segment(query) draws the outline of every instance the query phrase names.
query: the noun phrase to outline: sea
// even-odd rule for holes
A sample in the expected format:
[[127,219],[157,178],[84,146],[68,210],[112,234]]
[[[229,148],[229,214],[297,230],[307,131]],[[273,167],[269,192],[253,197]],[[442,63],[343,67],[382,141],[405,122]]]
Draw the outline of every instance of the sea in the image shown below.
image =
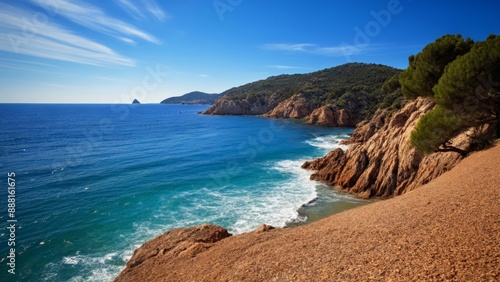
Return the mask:
[[207,116],[198,114],[209,106],[199,105],[166,105],[158,104],[124,105],[0,104],[0,280],[5,281],[112,281],[123,268],[135,249],[145,242],[171,229],[208,223],[222,226],[234,234],[252,231],[264,223],[277,227],[288,227],[314,221],[334,213],[368,203],[363,200],[337,192],[321,183],[309,180],[311,172],[301,169],[301,163],[324,155],[334,148],[347,148],[338,142],[348,137],[353,129],[334,129],[308,125],[299,121],[269,119],[253,116]]

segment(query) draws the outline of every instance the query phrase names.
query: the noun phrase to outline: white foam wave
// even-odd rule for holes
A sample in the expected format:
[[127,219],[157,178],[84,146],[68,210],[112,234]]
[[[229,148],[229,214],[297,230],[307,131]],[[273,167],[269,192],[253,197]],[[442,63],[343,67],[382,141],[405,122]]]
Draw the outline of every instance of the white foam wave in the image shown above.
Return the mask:
[[261,182],[259,185],[267,186],[267,189],[258,189],[262,191],[261,195],[253,195],[249,193],[241,199],[241,195],[234,195],[233,199],[225,197],[224,201],[230,210],[235,213],[238,219],[230,228],[233,232],[238,233],[247,232],[253,230],[263,223],[278,227],[283,227],[289,222],[299,220],[298,208],[303,204],[315,198],[316,196],[315,183],[309,180],[310,172],[301,169],[302,160],[286,160],[268,164],[266,165],[271,169],[277,171],[282,174],[284,180],[278,181],[274,180],[271,182]]
[[82,275],[78,275],[68,280],[72,282],[89,281],[113,281],[123,267],[119,265],[124,262],[123,257],[127,252],[112,252],[100,256],[94,255],[83,255],[78,252],[75,255],[63,257],[59,264],[55,263],[50,263],[46,265],[46,268],[51,270],[46,272],[42,278],[42,280],[46,280],[53,281],[58,275],[57,273],[63,269],[69,267],[73,267],[77,265],[81,270]]
[[350,137],[349,136],[344,134],[340,135],[337,134],[335,135],[318,136],[313,139],[306,141],[306,143],[312,146],[322,149],[328,150],[328,151],[340,148],[345,151],[349,148],[349,145],[341,145],[340,142],[341,141],[346,139]]
[[62,261],[62,264],[72,265],[76,265],[78,264],[80,260],[76,257],[64,257]]
[[[133,251],[146,241],[159,235],[167,230],[180,227],[192,226],[207,223],[212,223],[221,225],[228,229],[230,233],[237,234],[252,231],[262,224],[267,224],[277,227],[282,227],[291,222],[304,222],[308,218],[299,214],[298,210],[305,204],[310,203],[319,196],[317,189],[319,184],[309,179],[312,172],[301,169],[301,165],[305,160],[286,160],[261,164],[274,176],[267,179],[256,179],[245,187],[236,186],[230,187],[208,188],[194,189],[190,191],[184,191],[172,197],[164,198],[165,206],[155,214],[155,221],[140,222],[134,224],[135,233],[126,240],[125,246],[120,254],[115,252],[100,256],[94,256],[77,254],[63,258],[61,264],[71,266],[75,265],[82,266],[82,273],[86,274],[74,277],[69,281],[112,281],[123,268],[123,264],[131,258]],[[176,202],[182,203],[174,212],[172,209],[172,205]]]
[[[301,165],[305,160],[291,160],[267,162],[262,164],[263,168],[270,173],[261,179],[253,179],[245,183],[232,184],[222,187],[218,187],[195,189],[162,199],[164,207],[154,214],[156,224],[149,221],[135,224],[134,227],[142,240],[152,238],[167,230],[174,228],[210,223],[221,225],[228,229],[231,233],[237,234],[254,230],[262,224],[268,224],[277,227],[284,227],[288,222],[306,219],[299,217],[298,209],[305,203],[309,202],[317,197],[316,187],[317,183],[309,180],[311,172],[301,169]],[[172,205],[179,205],[173,210]]]
[[[305,160],[288,160],[264,163],[264,167],[269,170],[274,177],[263,180],[257,179],[246,187],[223,187],[219,189],[202,188],[189,191],[184,191],[173,197],[166,198],[164,210],[158,211],[155,215],[155,224],[151,221],[134,224],[135,234],[128,238],[126,245],[120,253],[115,252],[99,256],[88,256],[79,254],[63,258],[61,264],[72,266],[77,265],[82,267],[82,272],[86,274],[74,277],[69,281],[112,281],[122,269],[122,265],[131,258],[133,251],[146,241],[170,229],[207,223],[213,223],[221,225],[228,229],[230,233],[237,234],[252,231],[262,224],[267,224],[277,227],[283,227],[288,223],[304,222],[308,219],[297,211],[305,204],[315,205],[314,200],[320,197],[318,187],[322,185],[310,180],[311,172],[300,168]],[[183,202],[176,211],[172,211],[171,204],[176,201]]]

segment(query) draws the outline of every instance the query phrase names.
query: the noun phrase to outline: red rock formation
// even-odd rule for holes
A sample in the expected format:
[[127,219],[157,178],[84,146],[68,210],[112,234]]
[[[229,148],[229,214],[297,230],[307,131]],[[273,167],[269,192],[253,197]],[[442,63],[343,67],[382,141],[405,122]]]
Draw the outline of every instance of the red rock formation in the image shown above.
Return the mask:
[[213,105],[202,114],[213,115],[262,115],[272,110],[280,103],[280,99],[275,95],[257,95],[242,99],[238,99],[230,97],[225,96],[217,100],[214,105]]
[[351,127],[355,126],[357,122],[355,118],[351,116],[353,115],[349,113],[344,109],[338,109],[333,105],[329,105],[323,106],[314,110],[310,115],[306,117],[307,123],[315,125],[327,126],[334,127]]
[[307,98],[303,94],[299,93],[294,95],[290,98],[285,100],[282,102],[272,110],[264,115],[265,117],[278,118],[285,118],[300,119],[305,117],[311,113],[313,109],[313,106]]
[[202,225],[194,227],[174,229],[165,233],[146,243],[134,251],[132,258],[127,262],[127,268],[123,271],[123,275],[137,267],[147,260],[163,261],[167,261],[177,257],[194,257],[198,254],[210,248],[215,243],[223,239],[231,236],[225,228],[212,225]]
[[[461,160],[462,156],[454,152],[436,153],[424,156],[413,148],[410,144],[410,135],[420,117],[434,107],[432,99],[419,98],[409,103],[402,109],[390,115],[381,111],[377,112],[371,121],[359,124],[352,137],[346,142],[353,144],[345,153],[340,149],[331,152],[325,157],[309,162],[304,163],[303,168],[318,171],[312,175],[310,179],[321,181],[337,188],[366,198],[373,197],[386,197],[402,194],[430,181],[453,167]],[[472,141],[465,133],[452,140],[454,146],[466,150],[470,148]]]

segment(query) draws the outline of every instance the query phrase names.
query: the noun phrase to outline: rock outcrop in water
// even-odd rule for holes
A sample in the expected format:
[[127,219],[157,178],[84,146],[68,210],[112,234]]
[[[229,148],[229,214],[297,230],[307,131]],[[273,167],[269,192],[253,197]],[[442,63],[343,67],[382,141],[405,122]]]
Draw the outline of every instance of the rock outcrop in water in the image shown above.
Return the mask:
[[[350,148],[344,152],[340,149],[334,150],[324,157],[313,161],[304,163],[303,168],[316,171],[310,179],[320,181],[365,198],[374,197],[388,197],[405,193],[427,183],[438,176],[454,167],[463,158],[460,154],[453,152],[439,152],[424,156],[410,145],[410,135],[420,117],[435,106],[431,98],[420,98],[409,103],[402,109],[391,114],[379,110],[370,121],[360,123],[347,143],[351,144]],[[466,151],[470,150],[473,141],[469,132],[460,135],[452,140],[452,145]]]

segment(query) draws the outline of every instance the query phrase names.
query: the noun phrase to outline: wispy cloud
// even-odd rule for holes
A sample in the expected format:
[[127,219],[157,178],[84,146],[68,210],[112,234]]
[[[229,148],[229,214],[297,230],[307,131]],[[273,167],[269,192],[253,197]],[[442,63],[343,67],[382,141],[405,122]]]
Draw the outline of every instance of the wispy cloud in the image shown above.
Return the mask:
[[164,12],[158,5],[154,0],[143,0],[143,3],[144,1],[146,5],[146,9],[159,20],[164,21],[167,17]]
[[168,18],[166,14],[158,5],[154,0],[143,0],[139,3],[128,0],[115,0],[115,2],[132,16],[137,19],[147,19],[150,15],[154,16],[158,20],[163,21]]
[[[27,64],[36,65],[45,66],[54,67],[54,65],[50,64],[37,62],[25,60],[21,60],[5,58],[0,58],[0,61],[11,62],[16,63],[20,63],[24,65]],[[2,64],[1,62],[0,66],[4,66],[3,62]]]
[[355,46],[345,45],[344,46],[328,47],[323,47],[315,49],[313,53],[330,56],[344,56],[357,55],[362,53],[363,49],[367,47],[359,48]]
[[[64,61],[93,65],[105,65],[114,64],[131,66],[135,64],[133,60],[122,56],[118,54],[108,47],[78,35],[60,26],[49,21],[30,27],[26,19],[33,18],[33,14],[15,7],[0,3],[0,50],[15,53]],[[27,28],[32,28],[29,33],[26,32]]]
[[262,49],[274,51],[280,51],[300,53],[306,53],[319,55],[332,56],[338,56],[355,55],[360,54],[368,49],[368,46],[362,46],[360,47],[343,44],[344,45],[323,47],[317,44],[307,43],[301,43],[299,44],[265,44],[259,47]]
[[204,74],[200,74],[199,77],[203,78],[207,78],[211,76]]
[[127,0],[115,0],[115,1],[118,5],[132,16],[137,19],[141,18],[145,18],[145,16],[140,9],[132,4],[131,1]]
[[311,49],[315,48],[318,46],[315,44],[303,43],[301,44],[265,44],[261,46],[262,49],[278,51],[301,52],[306,52]]
[[162,42],[153,36],[127,23],[109,16],[100,8],[81,1],[67,0],[31,0],[46,10],[56,7],[57,15],[61,15],[71,21],[88,28],[117,38],[121,40],[125,37],[135,37],[154,43],[159,44]]
[[131,45],[135,46],[137,43],[133,40],[129,38],[119,38],[119,39],[128,44]]

